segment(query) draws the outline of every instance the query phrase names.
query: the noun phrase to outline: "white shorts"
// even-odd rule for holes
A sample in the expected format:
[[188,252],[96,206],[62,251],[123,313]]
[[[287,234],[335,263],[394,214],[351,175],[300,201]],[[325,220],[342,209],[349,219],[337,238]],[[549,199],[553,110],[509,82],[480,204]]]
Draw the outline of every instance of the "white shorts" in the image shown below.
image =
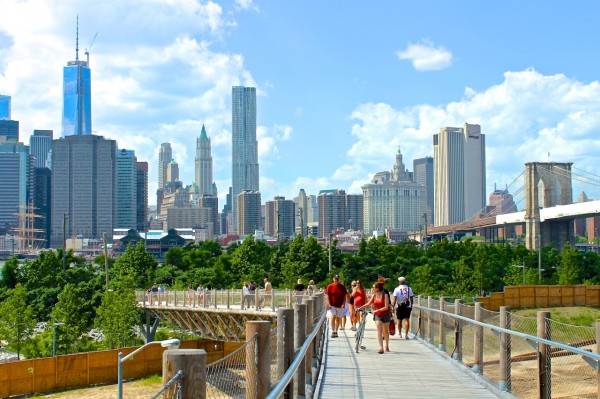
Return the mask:
[[344,315],[345,308],[330,307],[330,312],[331,316],[343,317]]

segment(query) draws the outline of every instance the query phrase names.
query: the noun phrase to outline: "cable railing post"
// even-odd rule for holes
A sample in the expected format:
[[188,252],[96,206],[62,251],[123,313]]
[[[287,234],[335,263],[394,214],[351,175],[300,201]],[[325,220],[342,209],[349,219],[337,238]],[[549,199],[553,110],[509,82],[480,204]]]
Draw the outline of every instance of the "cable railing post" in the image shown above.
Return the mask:
[[[511,391],[511,337],[509,333],[500,332],[499,371],[499,391]],[[500,306],[500,327],[507,329],[511,329],[510,307],[506,306]]]
[[[549,345],[541,342],[538,345],[538,363],[539,385],[539,399],[550,399],[552,390],[551,383],[551,349]],[[549,324],[547,321],[550,317],[550,312],[542,311],[537,312],[537,336],[551,341],[551,333]]]
[[254,293],[255,299],[255,310],[258,311],[259,309],[259,290],[260,289],[256,288]]
[[[463,350],[463,321],[457,318],[455,326],[455,349],[452,356],[454,360],[462,362]],[[462,316],[462,299],[455,299],[455,314],[458,316]]]
[[[479,374],[483,374],[483,339],[484,335],[482,326],[476,325],[474,328],[474,363],[472,368],[475,373]],[[474,315],[474,320],[481,322],[482,320],[482,303],[478,302],[475,302]]]
[[[419,312],[417,318],[417,328],[416,335],[418,335],[418,338],[423,338],[424,335],[422,329],[423,328],[422,323],[422,308],[421,310],[423,299],[422,295],[418,295],[417,299],[417,303],[419,307]],[[412,327],[414,323],[411,323],[411,329]]]
[[215,289],[213,290],[212,290],[214,294],[213,297],[213,304],[215,309],[217,309],[217,291],[219,290]]
[[262,399],[266,398],[270,391],[270,366],[271,362],[270,343],[270,331],[271,321],[246,321],[246,335],[247,339],[253,338],[257,334],[255,345],[247,345],[245,353],[246,363],[246,399]]
[[177,290],[175,290],[174,293],[174,307],[177,307],[178,303],[177,302]]
[[275,291],[273,288],[270,293],[271,306],[273,313],[276,309],[275,302]]
[[226,292],[227,296],[226,301],[226,306],[227,310],[230,310],[230,301],[231,289],[227,289]]
[[207,382],[207,370],[206,372],[207,356],[206,351],[202,349],[173,349],[163,351],[163,367],[162,382],[163,386],[169,382],[180,370],[184,372],[181,381],[181,398],[194,398],[205,399],[207,396],[206,388]]
[[[294,355],[294,310],[290,308],[279,308],[277,311],[277,366],[277,381],[281,380],[287,370],[292,362]],[[291,399],[293,396],[293,382],[289,383],[284,392],[283,397],[287,399]]]
[[[306,317],[305,336],[309,336],[312,330],[313,326],[313,303],[314,303],[313,299],[305,296],[303,298],[303,302],[306,306]],[[305,370],[307,382],[311,386],[313,385],[312,380],[312,362],[313,348],[314,342],[313,342],[307,352],[305,358]]]
[[[446,332],[443,313],[440,313],[439,318],[439,342],[438,349],[443,352],[447,351],[446,350]],[[439,308],[441,312],[445,312],[445,300],[444,296],[440,296],[439,299]]]
[[[293,304],[294,312],[294,320],[295,324],[294,331],[294,349],[296,353],[303,345],[306,338],[306,310],[307,306],[304,304]],[[305,382],[306,378],[305,369],[305,359],[303,359],[298,368],[294,380],[294,397],[305,397]]]
[[432,296],[428,296],[427,301],[428,299],[428,304],[427,306],[429,309],[427,313],[427,341],[431,344],[433,344],[433,313],[431,310],[433,302],[433,300]]

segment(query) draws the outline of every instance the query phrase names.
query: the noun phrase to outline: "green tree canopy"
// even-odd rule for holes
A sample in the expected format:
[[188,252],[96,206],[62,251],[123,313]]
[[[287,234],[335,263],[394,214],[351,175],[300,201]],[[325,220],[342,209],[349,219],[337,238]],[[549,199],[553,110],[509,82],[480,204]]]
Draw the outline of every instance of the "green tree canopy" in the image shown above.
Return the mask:
[[37,322],[34,316],[34,312],[31,306],[28,305],[26,293],[24,287],[18,283],[14,289],[9,290],[7,299],[0,303],[0,339],[8,341],[10,347],[15,349],[19,357],[20,355],[22,346],[24,341],[30,337]]

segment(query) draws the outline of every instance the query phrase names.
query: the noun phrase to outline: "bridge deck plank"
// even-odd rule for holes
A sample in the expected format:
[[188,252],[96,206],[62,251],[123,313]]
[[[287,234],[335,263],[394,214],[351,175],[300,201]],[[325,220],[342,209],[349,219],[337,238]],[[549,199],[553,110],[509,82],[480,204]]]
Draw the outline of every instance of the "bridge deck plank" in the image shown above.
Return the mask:
[[390,353],[378,354],[378,345],[376,337],[376,328],[371,316],[367,323],[363,344],[367,348],[356,354],[354,348],[354,332],[347,329],[339,332],[339,338],[329,338],[325,368],[319,397],[323,399],[358,398],[396,398],[400,397],[421,398],[497,398],[497,396],[454,365],[416,340],[400,339],[397,334],[390,339]]

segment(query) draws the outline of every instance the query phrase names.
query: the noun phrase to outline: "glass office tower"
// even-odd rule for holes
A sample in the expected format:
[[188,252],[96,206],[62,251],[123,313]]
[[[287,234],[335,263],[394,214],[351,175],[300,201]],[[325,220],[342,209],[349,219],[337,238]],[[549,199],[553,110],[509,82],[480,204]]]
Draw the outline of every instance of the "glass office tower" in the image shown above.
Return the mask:
[[10,120],[11,118],[11,97],[9,96],[4,95],[0,95],[0,120]]
[[67,66],[63,70],[63,118],[62,122],[63,136],[78,135],[90,135],[92,130],[91,123],[91,76],[90,69],[87,62],[77,60],[68,62]]

